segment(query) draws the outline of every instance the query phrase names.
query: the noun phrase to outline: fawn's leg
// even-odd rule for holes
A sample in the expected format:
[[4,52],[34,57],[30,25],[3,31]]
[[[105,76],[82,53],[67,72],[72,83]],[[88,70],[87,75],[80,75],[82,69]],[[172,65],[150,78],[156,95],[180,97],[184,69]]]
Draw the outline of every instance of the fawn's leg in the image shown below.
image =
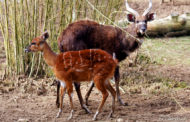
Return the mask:
[[92,113],[91,112],[88,108],[84,103],[81,93],[80,87],[80,83],[74,82],[74,85],[79,99],[81,107],[88,113]]
[[105,86],[107,90],[111,93],[112,97],[112,108],[110,113],[108,117],[108,118],[112,117],[113,114],[115,109],[115,99],[116,93],[112,86],[111,85],[109,80],[108,79],[105,83]]
[[90,87],[90,88],[86,94],[85,96],[86,104],[87,106],[88,104],[88,99],[94,86],[94,82],[92,80]]
[[102,93],[102,97],[103,97],[101,102],[92,120],[96,120],[97,116],[98,116],[99,112],[101,112],[103,106],[109,94],[108,93],[104,85],[104,81],[102,80],[98,80],[100,79],[96,78],[95,77],[94,82],[98,90]]
[[64,96],[66,92],[66,87],[61,86],[60,89],[60,99],[59,112],[58,112],[56,117],[58,118],[60,115],[62,111],[63,103]]
[[70,102],[71,112],[70,111],[70,116],[68,118],[69,121],[73,116],[74,109],[73,108],[73,89],[72,82],[68,82],[67,85],[67,90]]
[[125,106],[129,104],[125,103],[124,103],[122,99],[121,99],[119,87],[120,75],[119,70],[119,66],[117,66],[115,70],[115,75],[114,73],[115,80],[116,90],[117,98],[117,102],[121,103],[119,104]]

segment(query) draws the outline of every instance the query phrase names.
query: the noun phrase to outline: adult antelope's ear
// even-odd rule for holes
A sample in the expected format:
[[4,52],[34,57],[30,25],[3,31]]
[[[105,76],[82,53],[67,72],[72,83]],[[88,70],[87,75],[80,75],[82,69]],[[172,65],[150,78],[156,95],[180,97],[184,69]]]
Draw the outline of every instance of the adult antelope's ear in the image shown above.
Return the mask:
[[146,15],[147,21],[151,21],[155,19],[156,18],[156,14],[155,13],[151,13]]
[[49,34],[48,31],[45,31],[42,35],[42,37],[44,41],[48,38],[49,38]]
[[125,0],[125,4],[126,8],[127,11],[131,13],[129,14],[127,14],[127,18],[129,22],[135,22],[135,16],[139,16],[138,12],[131,8],[128,3],[127,0]]
[[135,16],[132,14],[127,14],[127,18],[129,22],[135,22]]

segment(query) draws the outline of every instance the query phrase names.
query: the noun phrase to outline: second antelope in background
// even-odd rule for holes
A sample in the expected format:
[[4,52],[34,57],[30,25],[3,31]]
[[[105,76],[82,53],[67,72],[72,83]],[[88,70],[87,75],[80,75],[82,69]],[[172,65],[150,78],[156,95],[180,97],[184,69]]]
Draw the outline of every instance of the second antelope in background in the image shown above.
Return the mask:
[[61,88],[61,98],[60,102],[59,111],[57,115],[57,117],[59,117],[62,111],[63,103],[63,98],[62,100],[63,95],[67,92],[69,96],[70,101],[71,111],[70,115],[68,119],[71,119],[73,115],[74,110],[73,107],[73,82],[80,82],[89,81],[93,80],[97,88],[102,94],[102,100],[92,120],[96,120],[97,116],[101,110],[109,94],[108,94],[107,90],[111,93],[112,97],[112,108],[109,117],[111,117],[114,111],[115,105],[115,95],[116,95],[115,91],[110,84],[109,79],[113,77],[114,72],[117,65],[117,60],[112,58],[112,56],[106,52],[102,50],[98,49],[92,49],[77,51],[70,51],[58,54],[55,54],[51,49],[47,43],[46,40],[49,36],[50,35],[46,32],[40,36],[33,39],[31,43],[25,50],[27,52],[35,52],[39,51],[43,52],[44,59],[47,64],[52,67],[54,73],[56,77],[60,80],[62,85]]
[[[153,20],[154,20],[155,14],[153,13],[149,13],[151,10],[152,6],[152,2],[153,1],[149,0],[149,6],[144,12],[141,16],[136,11],[129,7],[127,0],[126,0],[125,5],[126,3],[126,8],[130,13],[131,14],[127,14],[127,17],[130,22],[132,22],[128,27],[123,29],[116,27],[108,25],[103,25],[93,21],[87,20],[82,20],[69,24],[67,28],[63,31],[59,37],[58,42],[59,48],[61,52],[78,50],[87,49],[98,48],[106,51],[112,55],[115,52],[117,58],[119,62],[123,60],[127,57],[129,56],[129,54],[139,48],[142,43],[141,39],[143,38],[147,29],[147,22]],[[119,65],[116,69],[115,74],[115,78],[116,88],[117,98],[118,102],[122,105],[126,105],[122,100],[120,96],[119,86],[120,76],[119,69]],[[86,109],[83,106],[83,100],[80,91],[80,84],[76,82],[75,85],[76,90],[82,107],[82,108]],[[89,91],[86,96],[86,104],[88,104],[88,98],[94,85],[93,83]],[[57,98],[57,105],[59,105],[59,100],[58,99],[60,98]],[[59,95],[56,96],[59,97]]]

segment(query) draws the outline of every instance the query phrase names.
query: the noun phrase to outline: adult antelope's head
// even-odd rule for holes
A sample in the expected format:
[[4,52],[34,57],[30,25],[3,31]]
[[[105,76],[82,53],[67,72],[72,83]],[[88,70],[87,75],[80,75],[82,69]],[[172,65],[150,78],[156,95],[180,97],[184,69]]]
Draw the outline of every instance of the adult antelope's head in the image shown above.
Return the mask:
[[147,22],[150,21],[154,20],[155,16],[155,13],[148,13],[151,11],[152,5],[152,0],[149,0],[149,6],[144,12],[142,15],[139,15],[139,13],[133,9],[129,7],[127,0],[125,0],[125,3],[127,11],[131,13],[129,14],[127,14],[127,18],[129,22],[134,22],[136,26],[136,32],[139,37],[143,37],[145,33],[145,32],[147,29]]

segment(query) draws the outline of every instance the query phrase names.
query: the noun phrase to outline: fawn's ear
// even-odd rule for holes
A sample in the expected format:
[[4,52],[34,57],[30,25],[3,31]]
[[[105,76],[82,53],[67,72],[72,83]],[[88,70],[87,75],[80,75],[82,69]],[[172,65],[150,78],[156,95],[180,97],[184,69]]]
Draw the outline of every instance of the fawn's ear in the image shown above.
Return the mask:
[[132,14],[127,14],[127,18],[129,22],[135,22],[135,16]]
[[49,39],[49,35],[48,31],[46,31],[42,34],[42,37],[45,41],[48,37]]

